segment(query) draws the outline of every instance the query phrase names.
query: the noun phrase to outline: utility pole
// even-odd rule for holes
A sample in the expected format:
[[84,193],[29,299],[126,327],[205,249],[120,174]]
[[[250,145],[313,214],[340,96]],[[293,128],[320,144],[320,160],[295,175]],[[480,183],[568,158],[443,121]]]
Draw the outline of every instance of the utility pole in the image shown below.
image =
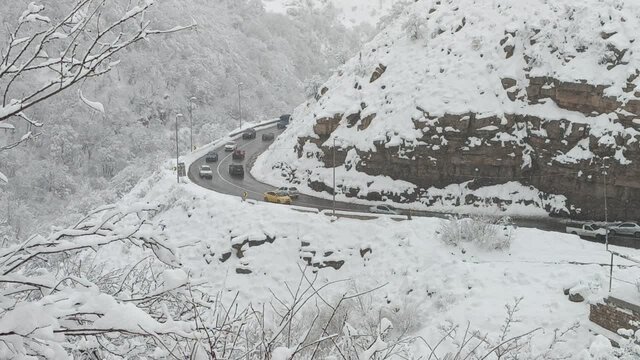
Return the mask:
[[608,214],[607,195],[607,160],[609,160],[609,157],[603,157],[603,166],[602,164],[604,179],[604,204],[605,210],[604,208],[605,222],[605,243],[606,249],[608,252],[609,240],[608,242],[609,234]]
[[333,192],[332,190],[333,196],[333,218],[335,219],[336,213],[335,215],[336,207],[336,158],[335,154],[336,150],[335,151],[336,145],[336,139],[334,136],[333,143],[333,149],[332,153],[333,157],[332,163],[333,167]]
[[241,99],[241,86],[244,85],[241,81],[237,84],[238,90],[238,104],[239,120],[240,130],[242,127],[242,118]]
[[176,115],[175,124],[175,132],[176,152],[176,168],[177,182],[179,183],[180,178],[178,169],[179,165],[179,154],[178,135],[178,119],[183,117],[184,116],[180,113]]
[[193,109],[192,109],[194,101],[198,101],[196,97],[191,97],[189,100],[189,105],[190,125],[190,151],[191,153],[194,149],[193,144],[193,113],[192,115]]

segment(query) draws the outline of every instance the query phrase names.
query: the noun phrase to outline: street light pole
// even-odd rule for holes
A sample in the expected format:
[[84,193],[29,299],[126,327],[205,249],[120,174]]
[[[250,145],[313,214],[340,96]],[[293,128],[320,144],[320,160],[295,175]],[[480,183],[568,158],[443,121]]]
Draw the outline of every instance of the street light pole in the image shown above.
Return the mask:
[[242,127],[242,118],[241,99],[241,87],[243,84],[244,83],[240,82],[237,84],[238,90],[238,104],[239,120],[240,130]]
[[603,164],[604,186],[604,204],[605,210],[604,208],[605,222],[605,243],[606,249],[608,252],[608,247],[609,243],[608,239],[609,235],[608,213],[607,196],[607,161],[610,157],[603,157]]
[[336,202],[336,162],[335,151],[336,143],[336,139],[334,136],[333,143],[333,149],[332,153],[333,157],[332,163],[333,167],[333,192],[332,190],[333,196],[333,217],[335,220]]
[[189,105],[190,125],[190,151],[192,151],[194,150],[193,143],[193,115],[192,113],[193,109],[192,109],[194,100],[195,101],[197,101],[197,98],[195,97],[191,97],[189,100]]
[[183,117],[183,115],[182,114],[178,114],[176,115],[175,124],[175,132],[176,152],[176,167],[177,181],[179,184],[179,178],[180,178],[178,169],[179,165],[179,154],[178,135],[178,119]]

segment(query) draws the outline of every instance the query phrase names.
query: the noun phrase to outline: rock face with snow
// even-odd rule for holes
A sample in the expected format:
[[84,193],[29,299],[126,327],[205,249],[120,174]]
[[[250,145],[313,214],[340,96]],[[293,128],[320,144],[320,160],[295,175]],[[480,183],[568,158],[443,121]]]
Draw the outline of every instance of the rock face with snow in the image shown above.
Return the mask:
[[[466,204],[533,205],[549,212],[588,218],[603,218],[604,187],[603,162],[608,166],[607,186],[610,217],[621,219],[640,217],[640,151],[640,90],[637,86],[640,73],[640,42],[636,41],[636,31],[640,26],[640,3],[615,0],[520,1],[496,0],[480,4],[475,0],[419,1],[365,46],[358,56],[348,62],[321,88],[316,97],[296,109],[291,126],[257,162],[254,174],[273,183],[291,182],[305,184],[318,191],[332,192],[331,167],[337,166],[337,192],[349,196],[372,199],[390,198],[399,202],[418,202],[432,206],[447,204],[457,206]],[[278,169],[276,177],[265,175],[272,169]]]

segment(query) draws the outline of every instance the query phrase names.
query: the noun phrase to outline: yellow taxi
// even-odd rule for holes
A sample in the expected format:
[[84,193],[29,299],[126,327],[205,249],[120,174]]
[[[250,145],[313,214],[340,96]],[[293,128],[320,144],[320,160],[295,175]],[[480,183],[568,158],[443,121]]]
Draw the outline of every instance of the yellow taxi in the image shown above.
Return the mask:
[[269,191],[269,192],[264,193],[264,201],[269,202],[283,204],[288,204],[288,205],[292,204],[292,200],[289,196],[281,194],[279,194],[273,191]]

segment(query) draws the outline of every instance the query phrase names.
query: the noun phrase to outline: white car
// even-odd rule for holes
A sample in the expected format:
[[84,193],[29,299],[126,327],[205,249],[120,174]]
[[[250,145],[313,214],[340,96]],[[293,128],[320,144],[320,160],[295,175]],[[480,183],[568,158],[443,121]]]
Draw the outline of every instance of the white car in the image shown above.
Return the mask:
[[212,179],[213,177],[213,172],[210,166],[208,165],[201,165],[200,167],[199,174],[200,178],[205,178]]
[[378,206],[373,206],[369,208],[370,212],[374,213],[392,215],[398,215],[400,214],[399,210],[398,210],[393,207],[389,205],[376,205]]
[[237,148],[237,144],[234,142],[230,142],[226,144],[225,143],[224,150],[227,152],[232,152],[236,150]]
[[297,199],[299,196],[299,192],[297,188],[295,187],[281,187],[276,190],[277,195],[278,194],[288,196],[292,199]]
[[640,238],[640,224],[629,222],[625,222],[627,223],[622,223],[615,226],[609,228],[610,235],[630,235],[635,237]]

